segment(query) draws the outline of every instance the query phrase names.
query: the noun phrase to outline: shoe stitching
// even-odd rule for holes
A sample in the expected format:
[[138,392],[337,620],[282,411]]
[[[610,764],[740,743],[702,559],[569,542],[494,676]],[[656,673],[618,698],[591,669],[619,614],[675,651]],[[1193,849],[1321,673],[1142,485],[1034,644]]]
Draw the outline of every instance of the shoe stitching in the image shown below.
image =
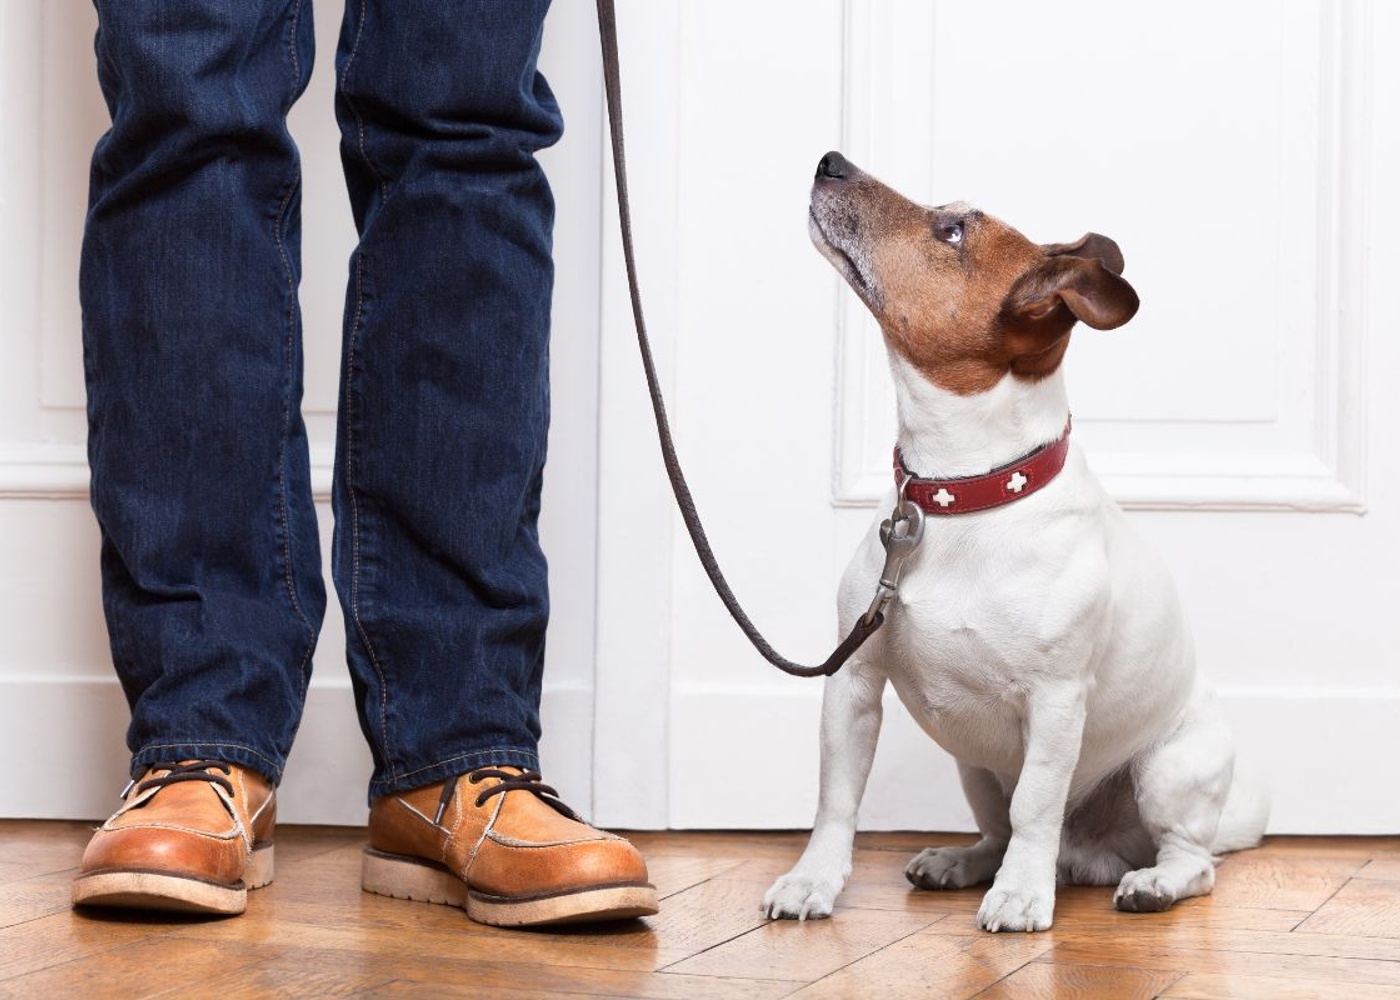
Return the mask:
[[[215,785],[215,792],[222,798],[226,799],[234,820],[235,830],[244,842],[245,850],[250,854],[252,849],[251,824],[245,824],[242,817],[248,815],[250,810],[247,795],[247,788],[241,772],[235,771],[233,777],[239,793],[236,797],[225,792],[219,787]],[[242,799],[242,810],[239,809],[239,798]]]
[[434,826],[432,818],[426,815],[405,799],[396,795],[392,801],[411,812],[430,826]]
[[221,842],[230,842],[240,837],[242,831],[235,828],[225,833],[215,833],[207,830],[170,822],[149,822],[132,824],[120,827],[111,828],[111,832],[123,832],[131,830],[169,830],[193,834],[204,838]]
[[617,838],[613,838],[599,831],[594,831],[596,835],[589,837],[581,837],[569,840],[537,841],[523,841],[492,830],[487,834],[494,842],[506,847],[526,849],[541,848],[568,847],[582,844],[605,843]]
[[490,836],[504,806],[506,799],[506,795],[500,795],[498,799],[495,809],[483,828],[482,834],[473,847],[462,870],[462,877],[465,882],[468,874],[475,863],[482,846]]

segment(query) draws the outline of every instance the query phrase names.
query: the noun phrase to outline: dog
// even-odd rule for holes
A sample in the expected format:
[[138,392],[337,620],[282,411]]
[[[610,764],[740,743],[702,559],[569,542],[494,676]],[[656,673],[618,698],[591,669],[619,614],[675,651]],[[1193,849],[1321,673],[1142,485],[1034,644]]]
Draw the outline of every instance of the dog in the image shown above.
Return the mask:
[[837,596],[842,635],[889,597],[883,625],[823,690],[819,806],[809,841],[797,864],[770,887],[762,904],[770,919],[828,917],[848,877],[858,809],[876,747],[886,681],[922,728],[954,758],[981,837],[972,847],[928,847],[909,861],[904,874],[919,889],[957,889],[990,882],[975,920],[986,931],[1041,931],[1052,925],[1056,884],[1116,885],[1115,906],[1124,911],[1160,911],[1213,888],[1215,856],[1257,845],[1267,820],[1267,798],[1234,775],[1234,747],[1219,707],[1196,670],[1188,626],[1167,570],[1095,479],[1072,439],[1062,363],[1076,321],[1103,331],[1127,324],[1139,307],[1116,242],[1092,233],[1071,244],[1037,245],[1006,224],[961,202],[932,208],[915,204],[833,152],[821,159],[811,191],[810,238],[880,322],[897,392],[898,439],[884,535],[907,547],[897,588],[889,577],[879,523],[858,547]]

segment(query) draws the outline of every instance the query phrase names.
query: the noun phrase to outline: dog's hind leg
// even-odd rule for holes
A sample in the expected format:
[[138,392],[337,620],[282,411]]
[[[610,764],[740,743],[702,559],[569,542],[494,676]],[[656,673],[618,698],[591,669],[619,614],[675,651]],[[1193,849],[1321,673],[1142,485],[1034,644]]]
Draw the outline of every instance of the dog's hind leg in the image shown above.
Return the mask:
[[829,916],[851,870],[851,856],[859,806],[873,759],[882,718],[881,699],[886,681],[884,675],[866,664],[853,662],[825,681],[821,730],[821,765],[819,803],[814,827],[806,849],[794,867],[774,882],[763,899],[763,909],[769,918],[821,918]]
[[1212,847],[1231,785],[1234,759],[1233,743],[1214,699],[1198,690],[1178,729],[1162,743],[1146,751],[1132,766],[1135,795],[1142,823],[1156,847],[1156,865],[1127,873],[1121,881],[1113,899],[1117,909],[1138,912],[1163,911],[1181,899],[1211,892],[1215,877]]
[[909,861],[904,876],[916,887],[926,889],[955,889],[968,887],[991,881],[1001,865],[1011,834],[1009,814],[1009,795],[996,775],[989,771],[959,763],[959,774],[962,786],[982,837],[976,844],[966,847],[932,847],[922,850]]

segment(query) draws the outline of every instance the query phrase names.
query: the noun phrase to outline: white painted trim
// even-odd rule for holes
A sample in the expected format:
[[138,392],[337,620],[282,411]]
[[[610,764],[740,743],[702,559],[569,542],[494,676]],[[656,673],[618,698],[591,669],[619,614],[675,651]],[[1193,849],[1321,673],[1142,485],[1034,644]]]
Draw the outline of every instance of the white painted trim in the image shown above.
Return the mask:
[[[1400,686],[1330,688],[1321,686],[1236,686],[1219,692],[1237,744],[1240,771],[1263,781],[1273,797],[1270,833],[1386,836],[1400,832],[1400,799],[1392,791],[1400,785]],[[672,828],[808,829],[815,812],[818,772],[817,740],[821,686],[685,685],[678,687],[673,702],[678,740],[672,751]],[[882,733],[861,816],[861,830],[971,831],[974,827],[951,758],[917,727],[893,693],[887,690]],[[762,781],[736,782],[735,762],[762,762]],[[1339,775],[1356,774],[1358,760],[1366,761],[1367,781],[1338,780]],[[715,736],[714,719],[725,719],[722,739]]]
[[[596,821],[610,827],[663,828],[667,815],[671,646],[671,562],[674,504],[664,475],[637,352],[618,229],[610,146],[603,147],[604,211],[601,221],[602,323],[600,368],[597,633],[593,800]],[[627,128],[630,196],[639,272],[658,373],[664,390],[672,387],[672,336],[661,332],[678,330],[678,227],[680,51],[683,10],[680,4],[619,0],[617,16]],[[607,129],[600,107],[599,128]]]
[[[33,444],[0,444],[0,499],[73,500],[87,500],[89,493],[90,474],[84,444],[37,443]],[[333,468],[333,446],[313,446],[311,450],[311,472],[313,496],[317,502],[330,501]]]

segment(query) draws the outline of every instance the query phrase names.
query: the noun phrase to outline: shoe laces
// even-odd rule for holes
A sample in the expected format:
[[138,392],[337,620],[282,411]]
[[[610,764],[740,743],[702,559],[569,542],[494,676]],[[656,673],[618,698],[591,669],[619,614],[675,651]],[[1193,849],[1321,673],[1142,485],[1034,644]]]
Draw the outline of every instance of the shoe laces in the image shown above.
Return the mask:
[[[558,797],[557,791],[551,786],[544,784],[540,772],[523,769],[519,775],[492,767],[485,767],[465,774],[469,783],[475,785],[492,778],[499,779],[498,783],[483,790],[476,796],[475,805],[480,808],[493,796],[514,791],[524,791],[530,793],[565,817],[583,823],[582,818]],[[458,782],[462,775],[454,775],[445,782],[434,820],[434,825],[440,825],[443,816],[456,790]]]
[[151,770],[167,772],[137,783],[133,778],[121,796],[125,799],[134,786],[137,796],[149,790],[163,788],[173,784],[190,781],[202,781],[221,786],[230,796],[234,795],[233,785],[225,775],[231,774],[231,765],[222,761],[209,759],[180,762],[158,762],[151,765]]

